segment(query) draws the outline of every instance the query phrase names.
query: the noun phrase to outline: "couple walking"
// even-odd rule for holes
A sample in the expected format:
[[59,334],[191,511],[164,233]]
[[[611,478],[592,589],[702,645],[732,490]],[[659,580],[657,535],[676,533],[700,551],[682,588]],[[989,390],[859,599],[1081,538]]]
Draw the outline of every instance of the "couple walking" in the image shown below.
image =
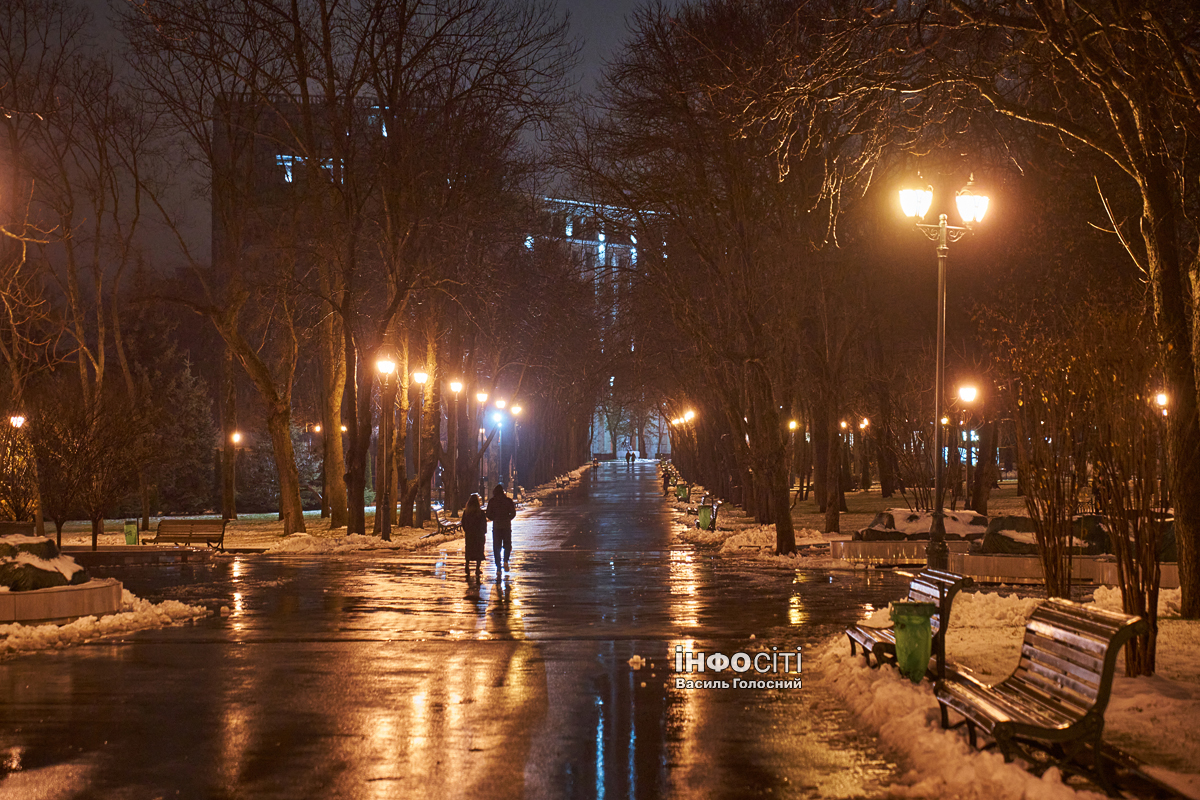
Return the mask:
[[505,493],[503,484],[497,484],[485,510],[481,506],[481,497],[477,494],[471,494],[462,517],[462,526],[465,536],[466,573],[469,581],[471,561],[476,561],[476,574],[479,575],[484,558],[487,520],[493,520],[493,549],[498,576],[502,565],[504,570],[509,570],[509,560],[512,550],[512,521],[516,514],[516,504]]

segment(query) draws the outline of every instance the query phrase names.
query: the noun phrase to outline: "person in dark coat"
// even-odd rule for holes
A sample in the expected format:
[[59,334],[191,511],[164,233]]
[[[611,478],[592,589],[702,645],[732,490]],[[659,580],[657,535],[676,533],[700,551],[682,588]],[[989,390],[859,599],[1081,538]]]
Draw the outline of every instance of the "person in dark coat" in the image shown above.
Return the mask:
[[516,506],[512,499],[506,495],[503,484],[497,484],[488,503],[486,511],[487,519],[492,521],[494,556],[498,574],[502,565],[506,571],[509,566],[509,560],[512,550],[512,521],[516,514]]
[[472,561],[476,562],[476,575],[480,575],[482,562],[485,558],[485,552],[487,525],[487,518],[482,508],[480,495],[473,493],[468,500],[462,516],[462,526],[465,536],[465,554],[467,579],[470,580],[470,566]]

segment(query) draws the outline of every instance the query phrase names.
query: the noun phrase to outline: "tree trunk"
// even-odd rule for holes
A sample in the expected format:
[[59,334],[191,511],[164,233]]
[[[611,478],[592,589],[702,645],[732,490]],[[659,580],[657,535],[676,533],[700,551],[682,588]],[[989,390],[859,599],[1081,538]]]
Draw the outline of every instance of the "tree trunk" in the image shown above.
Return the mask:
[[774,519],[776,530],[776,555],[788,555],[794,553],[796,549],[794,525],[791,515],[789,476],[790,471],[786,456],[786,448],[780,448],[784,458],[775,459],[770,477],[771,503],[774,509]]
[[1192,619],[1200,617],[1200,479],[1200,432],[1197,397],[1198,374],[1197,367],[1200,362],[1200,334],[1189,336],[1188,310],[1184,300],[1175,207],[1165,168],[1150,171],[1141,183],[1143,202],[1142,234],[1147,248],[1147,261],[1164,372],[1171,396],[1168,436],[1171,471],[1170,485],[1175,501],[1175,530],[1179,554],[1178,564],[1181,592],[1181,618]]
[[[342,403],[345,389],[346,371],[346,354],[341,339],[342,332],[337,316],[328,311],[320,326],[321,355],[322,405],[321,409],[323,473],[324,478],[323,505],[328,511],[331,529],[346,527],[348,523],[348,502],[342,436]],[[326,278],[322,280],[322,290],[328,291]]]
[[829,533],[840,533],[840,512],[842,501],[840,490],[841,455],[842,447],[834,414],[828,414],[826,420],[826,447],[827,457],[824,483],[825,487],[825,531]]
[[280,493],[280,513],[283,519],[285,536],[306,531],[298,477],[295,466],[295,460],[290,428],[291,411],[289,406],[278,407],[269,414],[267,424],[278,474]]
[[813,491],[820,513],[826,513],[826,506],[828,499],[828,482],[830,446],[830,415],[823,401],[819,400],[814,408],[813,422],[811,427],[812,435],[811,445],[813,457]]
[[359,368],[356,349],[349,336],[344,336],[343,340],[346,350],[347,373],[344,400],[351,419],[347,420],[349,447],[345,478],[347,493],[347,534],[365,535],[365,510],[366,464],[371,429],[370,416],[370,376],[367,385],[360,390],[357,386]]
[[98,537],[103,531],[104,518],[102,517],[98,519],[93,518],[91,521],[91,539],[92,551],[96,551],[98,548]]
[[997,459],[997,425],[993,422],[985,422],[979,427],[980,437],[971,508],[981,515],[987,516],[991,489],[998,476]]

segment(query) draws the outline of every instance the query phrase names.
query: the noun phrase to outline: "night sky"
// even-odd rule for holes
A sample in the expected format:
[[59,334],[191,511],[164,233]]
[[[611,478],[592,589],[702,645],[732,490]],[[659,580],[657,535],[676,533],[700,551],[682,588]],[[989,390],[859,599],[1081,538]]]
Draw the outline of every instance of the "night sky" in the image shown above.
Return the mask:
[[584,48],[581,57],[581,68],[583,72],[583,89],[589,90],[601,73],[604,59],[613,54],[627,34],[626,19],[635,8],[643,4],[643,0],[558,0],[559,8],[570,13],[572,33],[584,39]]
[[[611,56],[627,34],[626,19],[634,9],[653,0],[556,0],[560,11],[570,13],[572,33],[584,40],[584,48],[581,54],[582,88],[590,90],[601,73],[604,59]],[[100,24],[100,38],[108,38],[114,34],[104,22],[110,15],[109,8],[110,0],[84,0],[84,4],[92,10]],[[676,5],[679,0],[664,0],[666,5]],[[124,0],[112,0],[116,5]]]

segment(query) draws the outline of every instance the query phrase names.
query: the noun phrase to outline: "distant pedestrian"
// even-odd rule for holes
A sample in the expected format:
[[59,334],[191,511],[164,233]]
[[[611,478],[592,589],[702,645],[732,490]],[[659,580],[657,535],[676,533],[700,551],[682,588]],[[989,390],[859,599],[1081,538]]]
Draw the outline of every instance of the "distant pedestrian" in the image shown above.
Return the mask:
[[512,521],[516,514],[516,506],[512,499],[507,496],[503,484],[497,484],[487,505],[486,516],[492,523],[494,556],[498,575],[502,565],[506,571],[509,567],[509,558],[512,552]]
[[474,492],[469,498],[462,516],[462,526],[465,536],[465,555],[467,580],[470,580],[470,567],[472,561],[476,562],[476,576],[480,576],[482,563],[485,558],[487,523],[487,518],[482,508],[480,495]]
[[663,469],[663,492],[664,496],[669,496],[671,487],[672,477],[670,469]]

